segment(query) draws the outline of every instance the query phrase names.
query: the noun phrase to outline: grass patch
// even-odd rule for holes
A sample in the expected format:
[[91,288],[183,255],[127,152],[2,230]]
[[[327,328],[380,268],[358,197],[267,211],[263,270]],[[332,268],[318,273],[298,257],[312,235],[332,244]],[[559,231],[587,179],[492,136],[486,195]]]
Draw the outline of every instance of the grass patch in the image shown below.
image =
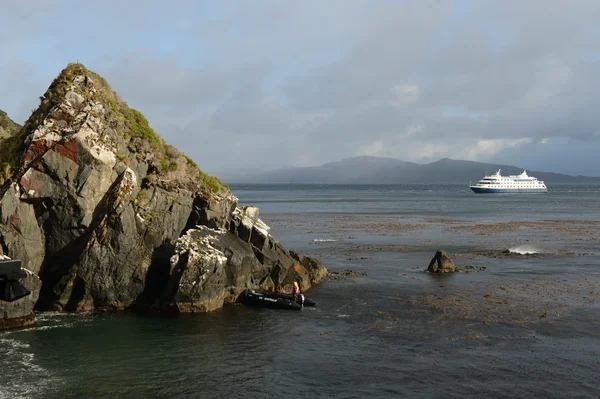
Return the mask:
[[122,110],[125,116],[125,121],[132,137],[137,137],[149,141],[153,150],[158,151],[164,146],[164,142],[149,125],[147,120],[142,113],[125,105],[126,109]]
[[200,170],[199,171],[199,179],[202,181],[205,186],[211,189],[211,191],[216,192],[220,191],[222,188],[227,189],[229,189],[229,186],[221,182],[221,180],[214,176],[209,175]]

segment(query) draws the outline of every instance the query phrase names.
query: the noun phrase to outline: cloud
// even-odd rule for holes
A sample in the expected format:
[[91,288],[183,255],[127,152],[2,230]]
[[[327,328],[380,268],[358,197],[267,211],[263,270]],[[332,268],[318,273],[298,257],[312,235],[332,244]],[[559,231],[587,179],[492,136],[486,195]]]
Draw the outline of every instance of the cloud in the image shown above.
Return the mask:
[[[361,154],[393,157],[422,163],[446,157],[519,164],[528,168],[600,175],[598,162],[570,162],[570,158],[590,159],[591,153],[600,150],[600,82],[596,77],[600,62],[600,8],[595,0],[466,2],[449,0],[399,1],[327,1],[282,2],[271,0],[243,3],[182,1],[172,8],[159,1],[109,1],[88,4],[69,0],[59,3],[40,0],[27,2],[9,1],[0,20],[0,44],[11,56],[0,61],[1,106],[18,120],[24,120],[54,76],[69,62],[78,59],[105,77],[126,102],[142,111],[166,140],[183,149],[205,169],[214,173],[231,168],[274,168],[286,165],[313,165]],[[55,24],[56,20],[68,20],[69,24]]]
[[488,158],[505,149],[518,147],[532,142],[532,138],[522,138],[520,139],[495,139],[479,140],[476,144],[466,148],[461,153],[461,158],[469,160],[475,160],[487,157]]

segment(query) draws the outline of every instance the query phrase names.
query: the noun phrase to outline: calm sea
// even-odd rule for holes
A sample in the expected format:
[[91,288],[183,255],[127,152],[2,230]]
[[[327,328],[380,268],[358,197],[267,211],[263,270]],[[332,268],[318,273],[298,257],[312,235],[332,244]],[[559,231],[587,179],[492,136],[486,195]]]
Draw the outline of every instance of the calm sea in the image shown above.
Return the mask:
[[[211,313],[173,318],[149,318],[118,314],[39,314],[36,327],[0,332],[0,398],[162,397],[241,398],[321,397],[342,398],[595,398],[600,397],[600,308],[595,298],[600,271],[597,246],[600,235],[600,185],[550,185],[548,194],[508,195],[476,195],[463,186],[446,185],[342,186],[233,185],[232,189],[243,205],[257,205],[262,218],[285,247],[319,257],[328,269],[367,272],[367,276],[325,280],[306,294],[317,302],[317,307],[294,312],[231,306]],[[501,285],[513,287],[515,307],[524,302],[539,314],[536,304],[558,302],[537,320],[521,321],[471,313],[457,318],[427,304],[427,298],[455,294],[457,298],[477,293],[477,288]],[[446,249],[459,265],[470,264],[488,269],[480,272],[439,277],[423,273],[437,248]],[[526,295],[516,289],[536,284],[543,280],[549,289]],[[519,252],[519,248],[536,255],[502,256],[505,250]]]

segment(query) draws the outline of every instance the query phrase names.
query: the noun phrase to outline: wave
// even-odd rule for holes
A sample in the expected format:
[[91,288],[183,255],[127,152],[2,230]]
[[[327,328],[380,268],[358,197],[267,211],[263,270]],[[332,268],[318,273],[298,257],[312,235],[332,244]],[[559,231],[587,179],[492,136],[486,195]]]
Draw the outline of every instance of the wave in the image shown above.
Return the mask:
[[15,350],[20,349],[28,348],[31,346],[27,343],[23,342],[10,338],[0,338],[0,345],[2,345],[3,350],[8,354],[12,354]]
[[35,325],[31,327],[19,329],[18,331],[20,332],[37,331],[41,331],[53,329],[58,328],[66,328],[71,327],[76,323],[63,323],[65,324],[45,325],[39,326]]
[[543,251],[536,247],[532,245],[524,244],[526,245],[522,245],[511,248],[508,249],[509,254],[510,253],[522,255],[530,255],[539,254],[543,252]]
[[312,242],[315,243],[334,242],[336,242],[339,240],[335,239],[313,239]]
[[0,376],[0,399],[33,397],[38,397],[60,382],[60,380],[52,376],[49,371],[37,363],[35,358],[35,354],[31,352],[30,344],[17,339],[1,337],[0,340],[0,368],[2,372]]

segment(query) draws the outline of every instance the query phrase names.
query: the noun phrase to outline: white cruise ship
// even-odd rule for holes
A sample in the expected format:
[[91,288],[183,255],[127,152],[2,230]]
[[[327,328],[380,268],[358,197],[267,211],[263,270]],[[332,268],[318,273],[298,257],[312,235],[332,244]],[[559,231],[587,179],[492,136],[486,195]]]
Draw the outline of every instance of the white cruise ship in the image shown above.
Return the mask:
[[475,185],[470,185],[470,188],[476,193],[534,193],[547,192],[547,188],[543,181],[539,181],[537,178],[527,175],[526,171],[518,175],[501,176],[501,170],[498,170],[494,175],[486,176]]

